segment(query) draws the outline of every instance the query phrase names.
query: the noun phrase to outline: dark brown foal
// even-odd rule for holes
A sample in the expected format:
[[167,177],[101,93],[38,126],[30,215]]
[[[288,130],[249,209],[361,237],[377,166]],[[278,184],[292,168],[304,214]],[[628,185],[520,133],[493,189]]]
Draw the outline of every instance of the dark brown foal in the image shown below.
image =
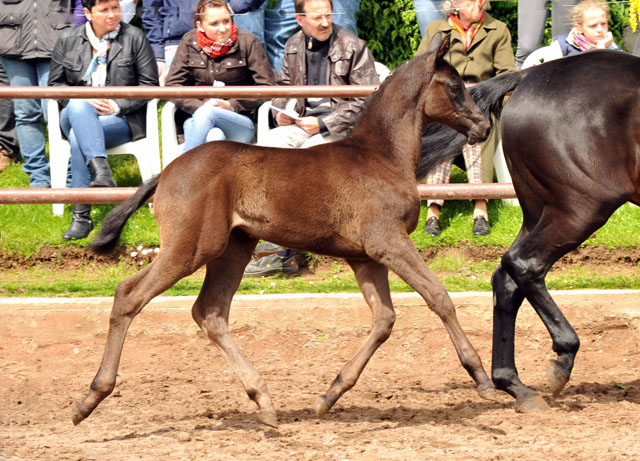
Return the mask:
[[155,192],[155,213],[162,243],[158,257],[145,269],[117,287],[103,362],[85,399],[75,405],[73,423],[80,423],[113,390],[126,329],[145,304],[184,277],[206,264],[206,278],[193,310],[193,318],[222,353],[259,409],[259,419],[267,425],[277,426],[277,415],[265,383],[232,339],[228,325],[230,303],[259,238],[289,247],[348,259],[373,315],[373,329],[361,349],[343,368],[317,406],[318,416],[327,412],[344,392],[353,386],[376,349],[390,336],[395,317],[389,290],[387,271],[391,269],[413,287],[442,319],[462,363],[477,384],[481,397],[494,398],[494,389],[473,346],[464,335],[447,292],[426,267],[408,236],[417,224],[421,201],[416,189],[416,168],[420,158],[421,136],[425,122],[440,122],[465,134],[471,142],[484,140],[490,125],[473,104],[457,72],[442,59],[449,47],[449,37],[436,37],[429,52],[398,68],[371,98],[348,139],[307,149],[276,149],[229,142],[215,142],[202,145],[179,157],[157,178],[142,186],[132,198],[114,210],[107,218],[93,248],[104,252],[114,247],[127,219]]

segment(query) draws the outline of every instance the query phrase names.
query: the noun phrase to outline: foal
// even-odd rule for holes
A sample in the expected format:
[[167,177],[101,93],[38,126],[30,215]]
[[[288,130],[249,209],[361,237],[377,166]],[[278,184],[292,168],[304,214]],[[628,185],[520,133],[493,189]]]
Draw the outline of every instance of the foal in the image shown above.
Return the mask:
[[442,59],[449,47],[449,37],[436,37],[429,52],[398,69],[370,99],[349,139],[305,149],[275,149],[229,142],[206,143],[173,161],[161,175],[141,187],[134,196],[115,209],[105,220],[92,249],[102,252],[114,248],[127,219],[155,193],[155,214],[162,242],[159,255],[149,266],[117,286],[103,361],[87,396],[73,408],[73,423],[81,423],[114,388],[124,339],[131,321],[151,299],[168,289],[179,280],[206,264],[205,281],[192,310],[193,318],[222,353],[259,409],[259,421],[276,427],[276,412],[265,383],[230,336],[228,325],[230,303],[259,238],[289,247],[347,259],[373,314],[373,329],[361,349],[343,368],[326,393],[318,401],[316,410],[319,417],[328,411],[344,392],[352,388],[374,352],[390,335],[395,318],[388,283],[388,268],[395,272],[424,297],[429,307],[441,317],[464,367],[475,380],[481,397],[495,399],[495,391],[478,355],[461,328],[448,293],[427,268],[408,235],[417,225],[421,202],[416,189],[416,169],[420,156],[421,134],[426,121],[441,122],[465,134],[472,143],[485,139],[490,125],[473,104],[457,72]]

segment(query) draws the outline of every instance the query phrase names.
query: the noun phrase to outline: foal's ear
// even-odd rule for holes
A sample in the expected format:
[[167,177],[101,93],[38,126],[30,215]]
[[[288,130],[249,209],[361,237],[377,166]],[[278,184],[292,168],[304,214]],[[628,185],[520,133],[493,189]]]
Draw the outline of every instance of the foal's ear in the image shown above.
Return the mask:
[[450,48],[450,43],[451,33],[440,32],[434,36],[429,46],[428,53],[431,54],[435,54],[434,63],[440,60]]

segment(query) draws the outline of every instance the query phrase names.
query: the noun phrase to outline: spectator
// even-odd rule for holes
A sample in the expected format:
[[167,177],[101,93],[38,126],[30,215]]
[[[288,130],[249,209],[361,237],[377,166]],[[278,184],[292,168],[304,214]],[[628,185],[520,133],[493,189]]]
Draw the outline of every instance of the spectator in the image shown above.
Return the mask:
[[[426,52],[433,36],[440,32],[451,33],[451,48],[445,57],[457,70],[466,84],[472,85],[502,73],[516,70],[510,32],[505,24],[495,19],[484,11],[485,0],[445,0],[442,5],[448,18],[432,22],[428,27],[426,34],[419,47],[417,54]],[[490,138],[480,145],[466,145],[463,150],[469,183],[491,182],[493,177],[493,158],[499,137],[495,123]],[[490,233],[487,203],[484,199],[474,201],[474,217],[473,236],[486,235]],[[440,235],[439,216],[443,201],[428,201],[426,232],[434,237]],[[427,183],[431,184],[448,183],[452,161],[441,164],[428,174]]]
[[[49,82],[50,86],[158,86],[157,68],[153,52],[143,32],[137,28],[121,22],[119,0],[83,0],[85,14],[88,22],[65,31],[58,40],[52,54]],[[108,99],[73,99],[61,102],[64,107],[60,119],[61,129],[69,141],[71,154],[72,187],[116,187],[107,160],[106,149],[111,147],[142,138],[146,135],[146,100]],[[66,241],[87,237],[93,226],[90,214],[91,205],[77,204],[73,208],[72,223],[63,237]]]
[[[374,59],[364,42],[348,30],[332,24],[332,5],[330,0],[296,0],[296,20],[302,29],[287,40],[281,82],[286,85],[325,85],[378,84],[379,80],[375,70]],[[345,99],[339,98],[299,98],[295,110],[301,117],[292,118],[276,110],[275,119],[279,126],[268,133],[266,145],[277,147],[308,147],[344,138],[364,103],[364,98]],[[267,243],[273,253],[249,264],[245,270],[245,276],[258,276],[269,275],[277,272],[292,273],[299,270],[295,253]],[[285,108],[286,100],[277,98],[272,105],[277,108]]]
[[608,27],[609,17],[609,7],[605,1],[595,0],[583,0],[570,10],[570,14],[573,26],[569,33],[556,37],[549,46],[541,48],[530,54],[523,64],[523,69],[549,61],[592,49],[604,49],[619,50],[618,46],[613,42],[613,37]]
[[421,36],[421,38],[425,36],[427,26],[433,21],[438,20],[443,18],[443,15],[439,7],[439,0],[414,0],[413,2],[417,21]]
[[[272,66],[275,71],[280,75],[284,54],[284,50],[287,40],[297,31],[299,27],[295,17],[295,0],[258,1],[241,9],[231,2],[234,13],[247,13],[235,16],[235,21],[238,27],[243,28],[255,34],[264,44]],[[360,8],[360,0],[332,0],[333,22],[340,26],[345,28],[357,35],[355,14]],[[243,3],[237,0],[237,3]]]
[[[48,81],[51,52],[61,31],[73,24],[73,4],[69,1],[57,0],[5,1],[0,4],[0,62],[4,68],[11,86],[46,86]],[[45,152],[45,140],[42,126],[43,120],[46,116],[46,100],[16,99],[13,101],[17,133],[22,157],[24,161],[23,171],[29,175],[30,187],[50,187],[50,178],[49,165]]]
[[[229,7],[224,0],[200,0],[196,8],[195,28],[186,34],[180,43],[166,81],[166,86],[256,85],[275,85],[275,77],[263,47],[256,36],[236,27],[232,19]],[[184,122],[185,143],[185,152],[207,141],[230,140],[247,143],[252,142],[255,132],[254,123],[255,113],[262,101],[246,99],[233,99],[229,100],[217,99],[180,99],[173,101],[176,106],[192,116]]]
[[569,11],[571,7],[578,3],[578,0],[564,0],[560,1],[542,0],[518,0],[518,40],[515,58],[516,58],[516,67],[521,68],[524,62],[529,55],[540,46],[544,33],[546,21],[549,15],[547,5],[551,2],[552,30],[552,37],[568,33],[570,28]]
[[[15,119],[12,100],[8,99],[0,99],[0,172],[7,168],[18,153],[16,142]],[[9,86],[9,81],[2,65],[0,65],[0,86]]]

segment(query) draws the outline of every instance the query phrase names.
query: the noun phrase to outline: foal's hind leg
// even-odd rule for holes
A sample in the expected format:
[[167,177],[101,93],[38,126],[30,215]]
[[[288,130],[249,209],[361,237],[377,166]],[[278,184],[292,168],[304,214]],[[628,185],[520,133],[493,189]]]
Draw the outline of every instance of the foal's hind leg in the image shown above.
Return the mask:
[[316,408],[317,416],[323,416],[343,394],[354,386],[367,363],[380,345],[384,343],[390,335],[395,321],[395,315],[389,290],[388,277],[388,268],[372,260],[367,261],[348,261],[354,271],[357,280],[365,299],[372,311],[373,317],[373,329],[364,344],[356,354],[342,369],[326,394],[319,398]]
[[127,330],[135,317],[149,301],[169,288],[183,277],[193,272],[198,266],[190,265],[191,261],[186,261],[172,254],[171,250],[165,249],[159,253],[157,259],[144,269],[133,276],[120,283],[116,290],[113,307],[111,312],[109,327],[103,359],[99,369],[91,384],[89,394],[81,401],[77,402],[72,411],[72,422],[77,425],[91,414],[98,404],[112,392],[115,386],[118,367]]
[[208,263],[206,275],[201,291],[192,309],[193,318],[218,348],[244,387],[248,395],[257,405],[259,409],[259,420],[266,425],[277,427],[277,415],[266,385],[262,378],[252,366],[234,341],[229,331],[228,322],[231,300],[241,281],[245,268],[258,241],[241,233],[234,232],[224,253],[221,257]]
[[478,393],[483,398],[490,400],[496,400],[495,389],[483,367],[479,355],[466,336],[458,321],[453,303],[444,287],[427,268],[408,235],[403,232],[398,232],[394,235],[387,235],[383,241],[377,243],[372,247],[366,247],[369,255],[392,270],[421,295],[428,305],[441,319],[452,341],[461,362],[464,367],[477,384]]

